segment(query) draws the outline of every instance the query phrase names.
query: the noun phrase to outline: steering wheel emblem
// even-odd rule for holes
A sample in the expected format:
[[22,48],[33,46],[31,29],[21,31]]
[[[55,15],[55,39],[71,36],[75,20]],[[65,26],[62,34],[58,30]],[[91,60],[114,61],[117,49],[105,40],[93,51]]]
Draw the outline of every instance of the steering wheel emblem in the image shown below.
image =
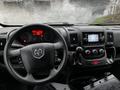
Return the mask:
[[33,48],[33,57],[37,59],[41,59],[43,57],[45,53],[44,49],[39,48],[35,48],[34,50]]

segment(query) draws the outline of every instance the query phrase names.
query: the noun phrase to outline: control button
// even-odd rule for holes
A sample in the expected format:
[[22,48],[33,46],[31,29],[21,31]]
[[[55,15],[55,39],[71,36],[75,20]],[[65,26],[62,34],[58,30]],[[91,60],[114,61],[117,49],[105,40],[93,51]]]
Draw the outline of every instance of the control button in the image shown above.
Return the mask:
[[82,53],[83,49],[82,47],[77,47],[76,49],[76,53]]
[[93,49],[92,52],[94,55],[98,54],[98,53],[97,49]]
[[58,57],[55,61],[55,65],[59,65],[60,64],[62,60],[59,58]]
[[102,54],[104,54],[105,50],[103,49],[99,49],[99,53]]
[[91,64],[96,65],[100,64],[100,61],[98,60],[93,60],[91,63]]
[[90,55],[91,53],[91,51],[89,50],[85,50],[85,54]]

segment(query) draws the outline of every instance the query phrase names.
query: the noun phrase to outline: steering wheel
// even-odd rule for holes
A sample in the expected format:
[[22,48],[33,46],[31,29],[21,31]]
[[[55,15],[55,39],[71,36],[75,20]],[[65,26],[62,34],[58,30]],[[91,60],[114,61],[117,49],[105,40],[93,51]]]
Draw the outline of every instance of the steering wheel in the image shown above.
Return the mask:
[[[9,37],[5,46],[4,53],[4,62],[8,70],[12,76],[18,80],[28,84],[42,84],[47,82],[53,79],[63,68],[66,62],[67,58],[67,52],[68,50],[66,42],[62,35],[57,30],[50,26],[41,24],[33,24],[25,26],[17,30],[12,34]],[[15,49],[11,49],[12,44],[14,40],[15,40],[18,35],[18,34],[23,33],[27,30],[30,30],[36,28],[40,29],[43,28],[43,29],[48,30],[53,33],[51,34],[57,37],[55,37],[55,42],[47,42],[32,44],[25,46],[21,48]],[[27,74],[24,76],[20,75],[14,68],[11,63],[10,58],[16,56],[20,56],[22,60],[23,64]],[[63,55],[61,63],[57,66],[59,67],[57,68],[54,67],[54,63],[56,59],[56,55],[55,53],[57,49],[62,49]],[[41,79],[36,79],[33,75],[33,73],[43,72],[48,70],[49,74],[48,76]]]

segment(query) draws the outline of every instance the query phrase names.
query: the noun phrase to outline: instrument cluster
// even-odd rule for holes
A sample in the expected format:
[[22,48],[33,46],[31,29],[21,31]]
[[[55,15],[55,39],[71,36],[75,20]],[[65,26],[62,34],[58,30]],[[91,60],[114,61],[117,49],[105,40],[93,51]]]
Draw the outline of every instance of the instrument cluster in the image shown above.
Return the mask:
[[21,44],[23,45],[27,45],[32,44],[44,42],[49,42],[53,41],[53,37],[51,33],[51,32],[45,30],[39,29],[34,29],[32,30],[28,30],[23,33],[18,35],[17,38],[17,40],[16,41]]

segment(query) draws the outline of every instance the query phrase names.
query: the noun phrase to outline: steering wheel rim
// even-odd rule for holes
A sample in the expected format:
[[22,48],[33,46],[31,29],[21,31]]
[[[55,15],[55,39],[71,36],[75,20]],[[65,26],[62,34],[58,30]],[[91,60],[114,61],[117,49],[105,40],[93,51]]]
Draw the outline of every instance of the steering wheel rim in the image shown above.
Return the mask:
[[[66,42],[64,38],[57,30],[50,26],[41,24],[30,24],[32,25],[28,25],[24,26],[16,31],[9,37],[5,46],[4,53],[4,62],[8,70],[13,77],[22,82],[29,84],[42,84],[47,82],[54,78],[63,68],[66,63],[68,52],[67,52],[68,50]],[[33,27],[34,26],[49,28],[52,31],[59,37],[59,41],[55,43],[49,43],[49,46],[55,47],[53,48],[56,49],[63,48],[63,57],[61,62],[58,68],[59,69],[52,68],[52,70],[50,72],[49,76],[43,79],[38,80],[34,79],[34,76],[33,78],[32,73],[28,72],[27,71],[27,75],[24,77],[17,73],[14,69],[10,62],[10,58],[11,56],[16,54],[16,55],[20,54],[20,57],[22,52],[23,54],[24,50],[23,53],[22,50],[24,47],[21,49],[13,50],[11,51],[9,50],[11,45],[12,45],[12,43],[14,40],[16,35],[25,29],[29,27]],[[26,67],[24,62],[26,61],[22,60],[24,64],[26,70]],[[47,45],[45,44],[47,43],[43,44],[40,46],[44,46]],[[39,46],[41,45],[40,44],[36,44],[34,45]],[[31,47],[33,47],[32,44]],[[26,47],[25,50],[27,47],[26,45]]]

